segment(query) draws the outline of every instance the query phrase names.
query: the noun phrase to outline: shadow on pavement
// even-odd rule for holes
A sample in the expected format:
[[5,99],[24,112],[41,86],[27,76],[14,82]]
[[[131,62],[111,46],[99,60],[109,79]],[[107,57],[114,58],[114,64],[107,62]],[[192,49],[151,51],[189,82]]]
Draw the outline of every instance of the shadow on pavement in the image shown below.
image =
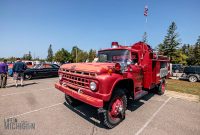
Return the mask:
[[101,128],[106,128],[102,125],[101,125],[98,119],[98,116],[97,109],[93,107],[83,103],[83,104],[78,106],[74,108],[69,105],[65,102],[63,104],[72,111],[79,115],[80,116],[94,125]]
[[[100,128],[107,128],[101,124],[98,117],[97,108],[91,106],[83,103],[83,104],[78,106],[74,108],[66,103],[65,101],[63,104],[72,111],[79,115],[81,117],[88,121],[94,125]],[[136,110],[141,106],[146,103],[142,102],[143,100],[147,101],[152,98],[155,94],[151,93],[150,93],[146,95],[145,96],[138,100],[134,101],[132,99],[128,100],[128,103],[127,110],[131,111],[135,111]]]
[[[33,82],[31,83],[27,83],[22,86],[27,86],[37,84],[39,83]],[[6,88],[16,87],[15,86],[15,84],[11,84],[13,85],[7,85]],[[20,86],[19,83],[18,86]]]
[[[58,76],[49,76],[47,77],[36,77],[29,79],[32,80],[44,80],[50,78],[48,79],[58,78]],[[24,79],[27,81],[28,81],[28,79]]]
[[131,112],[136,110],[141,106],[146,103],[142,102],[142,100],[148,101],[150,99],[156,94],[152,93],[148,93],[148,94],[144,96],[140,99],[139,100],[135,100],[135,101],[131,99],[128,100],[128,103],[127,110],[131,111]]

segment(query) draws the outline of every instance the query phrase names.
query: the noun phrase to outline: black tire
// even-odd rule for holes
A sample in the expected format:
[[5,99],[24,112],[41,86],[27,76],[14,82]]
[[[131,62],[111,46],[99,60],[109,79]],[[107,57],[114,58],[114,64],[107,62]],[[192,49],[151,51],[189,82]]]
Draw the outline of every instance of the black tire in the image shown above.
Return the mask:
[[157,85],[156,90],[157,94],[159,95],[163,95],[165,91],[166,87],[166,83],[165,79],[163,79],[160,84]]
[[24,77],[25,79],[30,80],[32,79],[32,75],[28,74],[25,74]]
[[81,104],[82,102],[76,99],[75,99],[72,97],[66,94],[65,93],[65,97],[66,103],[73,107],[75,107]]
[[[107,127],[111,129],[112,128],[113,128],[117,125],[124,119],[125,119],[125,113],[127,106],[127,97],[125,93],[122,89],[118,89],[120,90],[116,90],[111,98],[111,100],[107,103],[106,103],[104,107],[104,112],[103,110],[100,114],[99,112],[99,118],[102,124]],[[115,107],[118,107],[117,111],[116,116],[113,116],[112,114],[113,108],[111,108],[115,106],[112,105],[116,105]],[[119,100],[120,100],[121,105],[115,103]]]
[[192,75],[190,76],[188,77],[190,78],[188,78],[190,82],[197,82],[198,80],[198,78],[196,76]]

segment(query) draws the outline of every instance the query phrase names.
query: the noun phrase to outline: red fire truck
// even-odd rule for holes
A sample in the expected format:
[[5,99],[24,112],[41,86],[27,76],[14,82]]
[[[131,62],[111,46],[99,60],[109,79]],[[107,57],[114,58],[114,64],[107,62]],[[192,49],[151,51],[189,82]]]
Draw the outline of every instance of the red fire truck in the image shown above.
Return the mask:
[[169,58],[155,54],[148,44],[141,42],[136,43],[131,46],[123,46],[118,44],[118,42],[112,42],[112,47],[108,49],[100,50],[98,53],[98,61],[95,63],[75,63],[62,65],[59,70],[59,82],[54,85],[59,90],[65,93],[66,102],[70,105],[74,107],[82,102],[88,104],[97,108],[99,116],[100,121],[108,128],[112,128],[121,122],[125,117],[125,113],[127,106],[127,99],[132,98],[133,100],[137,100],[152,90],[156,91],[156,92],[161,95],[165,92],[166,80],[169,73]]

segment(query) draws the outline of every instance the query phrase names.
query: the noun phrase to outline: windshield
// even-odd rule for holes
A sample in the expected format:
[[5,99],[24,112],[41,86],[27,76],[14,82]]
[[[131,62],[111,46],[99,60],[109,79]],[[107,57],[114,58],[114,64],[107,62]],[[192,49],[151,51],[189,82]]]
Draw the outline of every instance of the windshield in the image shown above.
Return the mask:
[[98,55],[98,62],[118,62],[123,63],[130,59],[130,51],[128,50],[106,50],[104,51],[100,51]]

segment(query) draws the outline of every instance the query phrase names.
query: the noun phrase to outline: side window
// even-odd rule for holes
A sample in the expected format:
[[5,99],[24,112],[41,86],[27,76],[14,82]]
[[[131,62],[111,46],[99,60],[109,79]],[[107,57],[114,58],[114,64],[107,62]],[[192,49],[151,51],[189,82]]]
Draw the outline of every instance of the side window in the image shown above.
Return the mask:
[[27,66],[31,66],[32,64],[32,62],[27,62],[26,64]]
[[200,74],[200,67],[196,67],[196,70],[197,74]]
[[160,68],[167,68],[167,63],[165,62],[161,62],[160,64]]
[[195,67],[191,67],[190,70],[191,73],[195,73]]
[[46,63],[45,68],[53,68],[52,65],[47,64]]
[[133,64],[138,64],[138,54],[136,53],[131,53],[132,63]]

